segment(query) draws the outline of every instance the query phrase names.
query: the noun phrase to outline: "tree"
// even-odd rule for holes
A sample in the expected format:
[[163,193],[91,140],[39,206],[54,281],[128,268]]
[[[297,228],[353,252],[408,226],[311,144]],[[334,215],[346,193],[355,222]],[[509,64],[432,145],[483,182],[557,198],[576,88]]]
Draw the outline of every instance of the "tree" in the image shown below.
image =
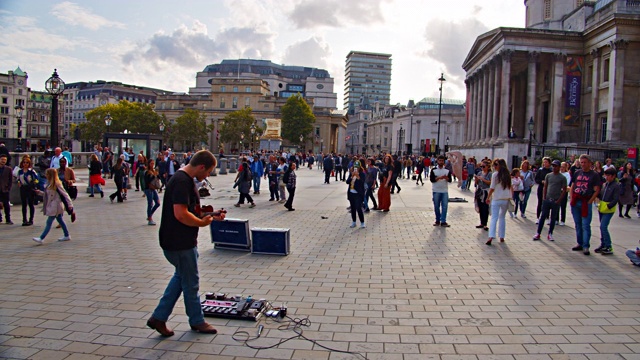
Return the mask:
[[171,124],[169,135],[169,138],[173,143],[182,141],[184,150],[194,150],[196,146],[207,142],[209,133],[213,130],[213,125],[206,125],[206,118],[205,114],[201,114],[199,110],[191,109],[185,109],[184,113],[175,120],[175,123]]
[[[238,143],[241,139],[241,134],[244,134],[245,141],[250,142],[251,130],[251,125],[256,125],[256,120],[252,114],[252,109],[248,107],[246,108],[231,112],[221,119],[222,122],[220,128],[220,142],[225,143]],[[258,136],[264,132],[261,126],[255,126],[255,132]]]
[[[302,145],[312,132],[315,121],[315,116],[310,107],[300,94],[297,94],[290,97],[282,108],[282,137],[292,143]],[[302,143],[300,140],[300,135],[304,136]]]
[[[80,139],[85,141],[94,142],[101,142],[104,132],[121,132],[126,129],[133,133],[160,134],[159,125],[163,118],[153,111],[153,104],[133,103],[122,99],[118,104],[106,104],[89,111],[85,114],[87,121],[78,125],[80,129]],[[107,129],[104,118],[109,113],[112,119],[112,125]]]

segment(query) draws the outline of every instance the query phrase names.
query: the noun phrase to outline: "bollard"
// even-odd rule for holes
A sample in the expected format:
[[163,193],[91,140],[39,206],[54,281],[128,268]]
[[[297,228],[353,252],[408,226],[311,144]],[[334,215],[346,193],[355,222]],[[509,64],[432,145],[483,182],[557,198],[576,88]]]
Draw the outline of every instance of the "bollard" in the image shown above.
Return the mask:
[[219,170],[220,175],[226,175],[227,173],[227,158],[221,158],[220,161],[220,172]]
[[231,157],[229,161],[229,173],[236,173],[237,171],[237,158],[233,157]]

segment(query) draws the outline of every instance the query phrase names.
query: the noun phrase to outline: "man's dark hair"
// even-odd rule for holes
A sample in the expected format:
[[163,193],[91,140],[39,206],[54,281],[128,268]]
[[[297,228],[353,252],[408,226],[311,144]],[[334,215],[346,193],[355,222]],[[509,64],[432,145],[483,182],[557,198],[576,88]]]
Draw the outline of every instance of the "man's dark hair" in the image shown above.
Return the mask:
[[609,167],[608,169],[604,171],[604,174],[609,175],[617,175],[617,173],[615,169],[616,168]]
[[439,160],[442,159],[446,161],[446,157],[443,155],[439,155],[437,159]]
[[200,165],[204,165],[206,169],[217,166],[217,161],[213,154],[206,150],[202,150],[195,153],[192,158],[189,162],[189,165],[196,167]]

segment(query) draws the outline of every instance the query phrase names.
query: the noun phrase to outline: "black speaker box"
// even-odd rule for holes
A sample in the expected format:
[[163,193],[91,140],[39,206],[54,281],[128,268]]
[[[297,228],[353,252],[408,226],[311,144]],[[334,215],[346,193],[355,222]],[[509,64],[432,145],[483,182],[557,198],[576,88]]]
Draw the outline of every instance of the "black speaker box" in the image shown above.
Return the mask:
[[244,247],[250,249],[251,243],[248,220],[242,219],[226,219],[223,221],[213,221],[210,225],[212,243],[219,245],[226,245]]
[[219,250],[225,250],[238,251],[247,252],[251,251],[251,247],[243,245],[238,245],[220,244],[214,243],[214,249]]
[[290,229],[274,228],[251,228],[252,242],[251,252],[256,254],[287,255],[290,253]]

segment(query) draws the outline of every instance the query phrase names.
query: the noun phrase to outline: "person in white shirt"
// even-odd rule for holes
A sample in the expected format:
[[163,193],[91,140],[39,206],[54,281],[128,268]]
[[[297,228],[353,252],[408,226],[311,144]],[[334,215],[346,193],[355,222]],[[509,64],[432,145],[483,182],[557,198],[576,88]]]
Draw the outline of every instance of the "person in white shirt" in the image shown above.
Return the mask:
[[64,157],[62,154],[62,150],[60,147],[56,147],[58,148],[55,148],[54,155],[51,160],[50,167],[50,168],[54,168],[56,169],[60,168],[60,159]]
[[451,171],[445,167],[445,155],[440,155],[437,160],[437,166],[433,168],[430,174],[430,180],[432,184],[432,194],[436,219],[434,226],[448,227],[450,226],[446,221],[448,205],[448,183],[452,183]]
[[606,164],[603,167],[603,171],[605,171],[610,168],[616,169],[614,168],[616,167],[612,164],[612,160],[611,158],[607,158],[606,160]]
[[494,172],[492,176],[490,188],[486,202],[490,204],[491,216],[491,220],[489,230],[489,238],[485,245],[491,245],[493,240],[496,236],[496,225],[499,225],[498,234],[501,242],[505,242],[506,224],[505,219],[510,200],[513,196],[511,184],[511,178],[505,159],[496,158],[493,162]]

